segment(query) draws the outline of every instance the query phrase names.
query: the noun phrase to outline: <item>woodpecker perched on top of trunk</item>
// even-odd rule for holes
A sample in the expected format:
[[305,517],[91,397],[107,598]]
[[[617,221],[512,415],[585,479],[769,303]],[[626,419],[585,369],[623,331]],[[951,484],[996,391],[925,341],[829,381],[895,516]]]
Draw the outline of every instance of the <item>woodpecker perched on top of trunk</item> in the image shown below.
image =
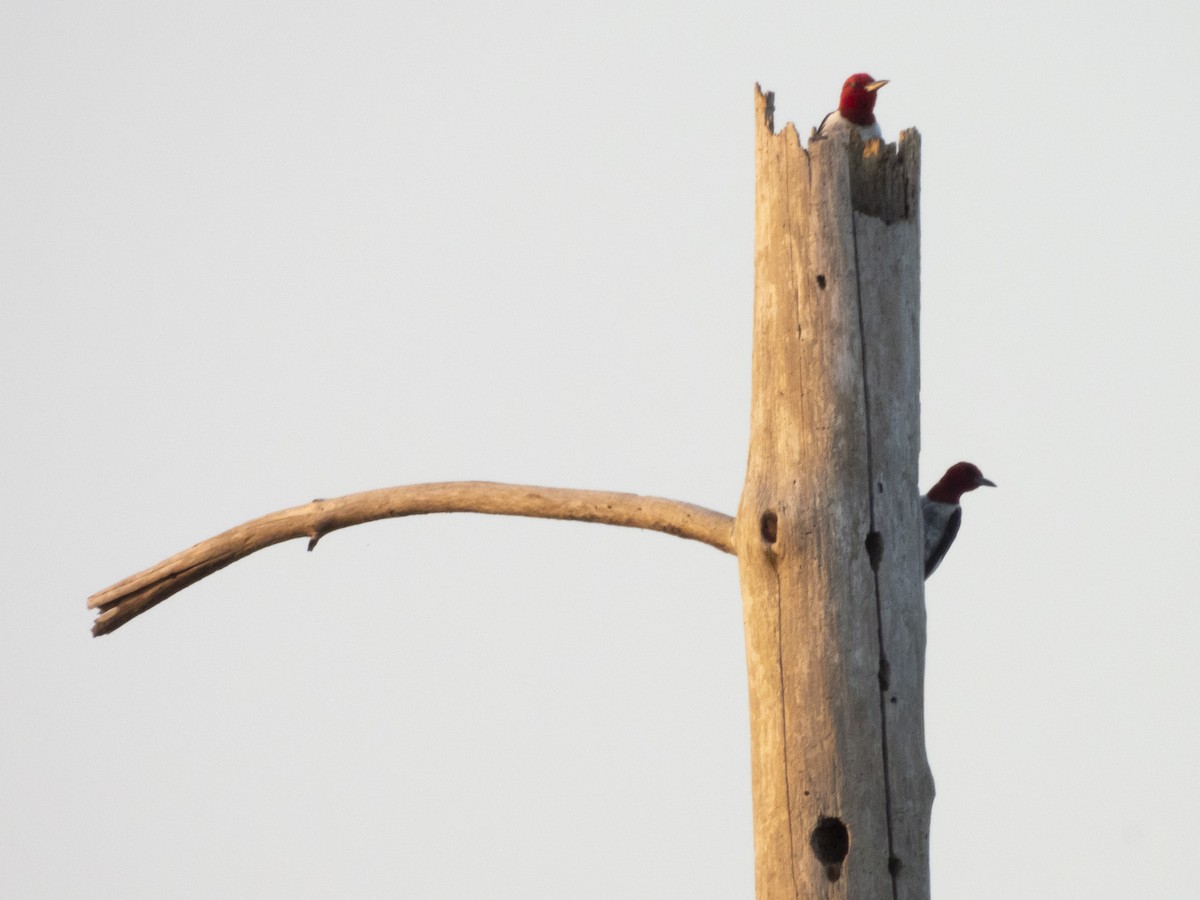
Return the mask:
[[838,108],[828,114],[814,131],[810,140],[823,138],[835,133],[857,127],[863,140],[882,139],[881,131],[873,112],[876,102],[878,89],[887,84],[888,80],[875,80],[865,73],[858,73],[849,77],[843,86]]
[[921,499],[924,528],[925,577],[928,578],[941,562],[960,528],[962,515],[960,500],[962,494],[983,486],[997,486],[986,478],[976,466],[967,462],[959,462],[949,468],[939,481]]

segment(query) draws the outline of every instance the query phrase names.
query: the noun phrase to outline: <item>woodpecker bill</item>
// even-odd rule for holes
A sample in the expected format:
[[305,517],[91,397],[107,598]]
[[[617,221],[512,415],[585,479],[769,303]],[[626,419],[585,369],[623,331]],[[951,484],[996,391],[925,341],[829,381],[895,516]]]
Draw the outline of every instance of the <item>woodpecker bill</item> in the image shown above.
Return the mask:
[[983,486],[997,486],[986,478],[976,466],[967,462],[959,462],[949,468],[939,481],[921,499],[924,528],[925,579],[927,579],[938,566],[956,537],[961,524],[962,512],[960,501],[962,494]]
[[820,139],[856,128],[864,141],[883,138],[874,114],[874,109],[877,97],[876,92],[889,82],[885,80],[876,80],[866,73],[858,73],[849,77],[843,85],[838,108],[828,114],[814,131],[810,140]]

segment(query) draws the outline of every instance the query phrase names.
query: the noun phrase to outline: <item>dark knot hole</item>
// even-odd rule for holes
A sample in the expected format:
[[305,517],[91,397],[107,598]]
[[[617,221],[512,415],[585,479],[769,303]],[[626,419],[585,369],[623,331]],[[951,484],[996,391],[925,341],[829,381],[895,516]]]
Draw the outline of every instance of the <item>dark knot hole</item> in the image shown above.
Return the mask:
[[760,532],[763,540],[770,544],[774,544],[777,540],[778,536],[778,521],[777,514],[773,511],[768,511],[762,514],[760,521]]
[[849,846],[849,833],[847,827],[838,817],[821,817],[812,833],[810,843],[815,855],[824,868],[826,876],[831,883],[840,879],[843,864],[848,854]]

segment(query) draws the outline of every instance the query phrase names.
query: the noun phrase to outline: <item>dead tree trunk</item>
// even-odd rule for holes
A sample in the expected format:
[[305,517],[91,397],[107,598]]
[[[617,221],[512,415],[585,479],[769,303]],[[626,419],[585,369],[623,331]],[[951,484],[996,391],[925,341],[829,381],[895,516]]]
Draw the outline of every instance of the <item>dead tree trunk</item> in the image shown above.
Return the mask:
[[90,597],[96,635],[109,633],[175,593],[241,558],[280,541],[308,538],[309,550],[328,532],[375,519],[443,512],[472,512],[582,520],[651,529],[701,541],[738,556],[742,586],[750,692],[757,893],[759,900],[842,898],[925,900],[929,895],[928,835],[933,789],[924,749],[923,714],[924,617],[922,540],[917,497],[919,256],[918,199],[919,135],[906,131],[897,148],[829,138],[804,151],[793,126],[774,134],[772,96],[758,91],[754,342],[751,443],[745,484],[736,519],[679,501],[614,493],[469,482],[406,486],[323,500],[260,517],[187,549]]
[[793,125],[774,133],[772,94],[757,91],[755,307],[751,438],[746,479],[735,525],[743,598],[750,689],[757,898],[928,898],[928,836],[933,787],[924,751],[922,682],[925,632],[921,535],[917,497],[919,259],[918,198],[919,138],[914,130],[902,135],[898,148],[830,138],[803,149]]

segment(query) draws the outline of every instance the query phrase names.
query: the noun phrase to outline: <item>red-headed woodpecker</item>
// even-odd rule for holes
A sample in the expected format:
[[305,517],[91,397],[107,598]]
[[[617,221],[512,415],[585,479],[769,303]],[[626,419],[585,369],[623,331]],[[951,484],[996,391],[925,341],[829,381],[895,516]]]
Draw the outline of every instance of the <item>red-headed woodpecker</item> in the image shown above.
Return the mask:
[[996,486],[974,465],[967,462],[959,462],[949,468],[939,481],[921,499],[924,529],[925,578],[929,576],[939,565],[955,538],[961,524],[962,512],[960,503],[961,495],[982,486]]
[[857,73],[847,79],[842,89],[838,108],[828,114],[814,131],[810,140],[823,138],[835,133],[857,127],[863,140],[882,139],[881,131],[873,112],[876,102],[878,89],[887,84],[888,80],[876,80],[866,73]]

